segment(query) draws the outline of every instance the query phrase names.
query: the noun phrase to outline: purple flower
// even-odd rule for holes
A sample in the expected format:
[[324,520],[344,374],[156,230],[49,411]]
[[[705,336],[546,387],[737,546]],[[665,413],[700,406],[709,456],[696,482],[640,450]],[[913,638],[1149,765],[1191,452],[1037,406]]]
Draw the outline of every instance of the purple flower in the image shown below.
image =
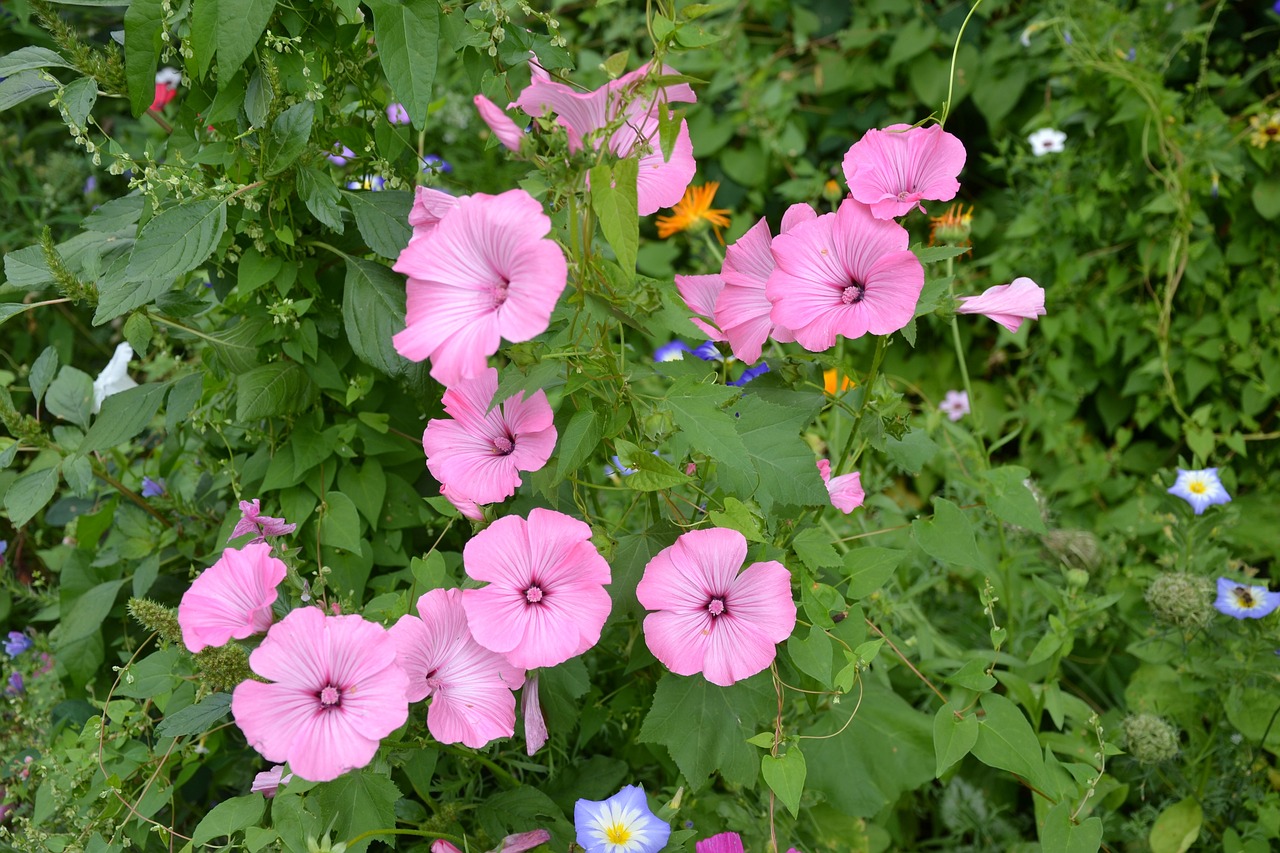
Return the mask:
[[83,194],[87,196],[88,195],[97,189],[98,183],[96,176],[91,175],[85,179],[83,190]]
[[740,388],[759,376],[769,372],[770,368],[766,362],[761,362],[758,366],[746,368],[737,380],[729,380],[726,384]]
[[1191,505],[1196,515],[1201,515],[1209,505],[1230,503],[1231,498],[1223,486],[1217,474],[1217,467],[1198,470],[1189,470],[1177,469],[1177,478],[1174,485],[1166,491],[1183,499]]
[[33,646],[33,642],[31,638],[23,632],[15,631],[10,631],[4,645],[4,649],[10,658],[15,658],[22,654]]
[[386,114],[389,122],[394,125],[406,125],[410,123],[410,117],[405,107],[401,104],[397,102],[393,102],[386,107]]
[[278,536],[293,533],[297,525],[287,523],[281,518],[277,518],[261,515],[259,498],[251,501],[241,501],[238,505],[243,516],[237,523],[228,541],[250,533],[256,533],[256,541],[266,536]]
[[1219,577],[1217,581],[1218,596],[1213,606],[1222,613],[1237,619],[1265,617],[1280,607],[1280,593],[1270,593],[1265,585],[1248,585],[1234,581],[1226,577]]
[[25,692],[25,686],[23,677],[20,672],[15,671],[8,677],[8,685],[5,691],[7,695],[16,696]]
[[327,155],[327,159],[336,166],[341,167],[347,165],[350,159],[355,158],[355,153],[341,142],[335,142],[331,149],[333,153]]
[[683,342],[679,340],[674,340],[655,349],[653,356],[655,362],[668,362],[678,360],[682,360],[685,353],[691,352],[690,348]]
[[348,181],[347,188],[351,190],[358,190],[362,189],[372,191],[383,191],[386,180],[382,177],[377,175],[364,175],[358,180]]
[[1136,47],[1130,47],[1126,54],[1126,61],[1133,62],[1136,58]]
[[454,169],[449,162],[434,154],[427,154],[422,159],[424,172],[430,172],[451,173]]
[[4,564],[8,546],[7,540],[0,540],[0,567]]
[[143,498],[148,498],[160,496],[164,494],[166,490],[166,486],[162,477],[159,481],[149,478],[151,477],[144,476],[140,493]]
[[706,341],[692,349],[692,353],[700,359],[706,361],[719,361],[724,359],[713,341]]

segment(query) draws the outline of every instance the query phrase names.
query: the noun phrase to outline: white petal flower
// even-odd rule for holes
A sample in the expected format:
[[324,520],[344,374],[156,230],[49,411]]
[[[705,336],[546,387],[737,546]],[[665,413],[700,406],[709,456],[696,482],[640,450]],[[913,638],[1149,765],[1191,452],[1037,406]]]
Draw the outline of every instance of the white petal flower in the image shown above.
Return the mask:
[[1050,153],[1058,153],[1064,151],[1064,144],[1067,136],[1064,132],[1049,128],[1043,128],[1029,135],[1028,140],[1033,150],[1033,154],[1038,157]]
[[138,386],[137,382],[128,375],[128,365],[134,354],[131,346],[126,342],[118,345],[110,361],[94,381],[92,413],[99,414],[102,403],[107,397]]

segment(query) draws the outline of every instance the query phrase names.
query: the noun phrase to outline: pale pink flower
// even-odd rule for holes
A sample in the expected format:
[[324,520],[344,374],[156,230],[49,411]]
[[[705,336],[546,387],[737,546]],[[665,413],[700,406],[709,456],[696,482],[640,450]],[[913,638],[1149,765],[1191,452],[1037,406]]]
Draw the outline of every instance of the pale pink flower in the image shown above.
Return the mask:
[[271,769],[257,774],[251,786],[251,793],[261,792],[267,799],[273,798],[281,787],[287,784],[293,777],[292,773],[284,774],[284,765],[274,765]]
[[247,544],[240,549],[226,548],[217,562],[200,574],[183,596],[178,609],[178,620],[182,631],[184,645],[194,654],[207,647],[221,647],[233,638],[242,639],[267,630],[272,624],[272,605],[278,597],[278,586],[288,572],[285,564],[271,555],[271,546],[261,542]]
[[415,198],[408,217],[409,223],[413,230],[410,246],[414,240],[425,237],[434,231],[441,220],[456,207],[459,198],[442,191],[419,185],[415,190]]
[[678,675],[703,674],[709,682],[725,687],[766,669],[776,656],[776,644],[785,640],[794,628],[797,612],[790,590],[790,573],[777,561],[758,562],[739,572],[747,555],[748,543],[742,534],[731,529],[715,528],[688,531],[649,561],[637,589],[637,598],[646,609],[658,611],[646,616],[643,626],[647,645],[656,658]]
[[522,715],[524,725],[527,755],[532,756],[545,744],[549,736],[545,720],[540,707],[539,686],[537,672],[530,672],[527,676],[522,692]]
[[472,748],[482,748],[495,739],[513,736],[515,723],[515,700],[513,691],[521,686],[525,675],[523,670],[513,666],[501,655],[480,646],[472,637],[462,605],[462,591],[458,589],[434,589],[421,596],[417,603],[418,617],[410,614],[400,618],[389,630],[397,650],[397,663],[408,677],[407,700],[412,703],[430,697],[426,723],[432,736],[442,743],[461,743]]
[[766,296],[773,305],[771,321],[792,331],[798,343],[810,351],[823,351],[834,345],[837,334],[852,339],[867,334],[886,335],[905,327],[913,317],[924,282],[923,265],[908,248],[908,232],[894,221],[875,219],[866,206],[846,198],[837,211],[798,224],[774,239],[770,247],[777,266],[767,281]]
[[430,853],[462,853],[464,852],[451,843],[443,839],[438,839],[430,845]]
[[482,646],[505,655],[512,664],[526,669],[555,666],[594,647],[613,603],[603,586],[612,580],[609,567],[592,543],[589,525],[556,511],[538,508],[531,511],[527,520],[513,515],[500,518],[465,544],[463,559],[465,570],[472,579],[490,582],[484,588],[463,590],[463,603],[473,635]]
[[524,134],[517,124],[499,107],[483,95],[475,95],[473,101],[481,117],[501,143],[510,150],[518,151],[521,145]]
[[[772,304],[766,296],[766,284],[776,265],[771,250],[772,237],[766,220],[762,218],[731,246],[727,247],[722,268],[724,286],[714,306],[714,319],[723,331],[736,357],[749,364],[759,360],[765,341],[770,338],[784,343],[795,341],[794,334],[784,326],[774,323],[771,318]],[[788,208],[782,220],[782,233],[786,233],[797,224],[815,219],[817,214],[809,204],[795,204]]]
[[552,837],[547,829],[536,829],[530,831],[509,835],[504,838],[498,847],[491,853],[524,853],[550,841]]
[[983,314],[1012,332],[1017,332],[1023,321],[1045,315],[1045,291],[1030,278],[1018,277],[1010,284],[993,286],[978,296],[961,297],[961,305],[955,309],[958,314]]
[[834,477],[831,476],[831,463],[824,459],[817,462],[817,467],[829,493],[831,504],[847,515],[864,503],[865,494],[860,481],[860,472],[855,472]]
[[384,628],[357,615],[327,616],[319,608],[303,606],[272,627],[260,646],[250,654],[250,669],[273,682],[246,680],[235,688],[231,704],[232,715],[251,746],[271,762],[287,762],[297,777],[316,782],[329,781],[349,770],[367,765],[376,753],[380,740],[404,724],[408,716],[407,677],[396,663],[396,644]]
[[553,414],[544,391],[539,390],[527,399],[519,392],[489,411],[489,406],[498,387],[498,374],[496,368],[488,368],[474,378],[460,381],[449,388],[443,396],[444,409],[451,419],[431,419],[424,433],[423,444],[429,469],[434,477],[448,488],[452,496],[464,496],[479,504],[493,503],[511,496],[521,483],[520,471],[537,471],[544,466],[553,451],[557,435],[553,422]]
[[260,500],[255,499],[251,501],[239,501],[239,507],[241,515],[228,539],[230,541],[253,532],[256,536],[255,541],[261,541],[264,536],[278,536],[290,534],[296,529],[296,524],[285,523],[284,519],[261,515]]
[[406,125],[410,124],[410,116],[403,104],[396,102],[388,104],[385,111],[390,124],[397,125]]
[[716,301],[724,286],[724,281],[719,274],[697,275],[683,275],[677,274],[674,278],[678,292],[688,307],[695,314],[689,320],[712,341],[726,341],[724,334],[711,322],[714,312]]
[[[670,159],[664,158],[659,139],[659,118],[655,115],[635,115],[616,130],[609,139],[609,150],[621,160],[638,154],[637,193],[638,214],[644,216],[677,204],[682,198],[696,171],[691,139],[686,121],[682,118]],[[667,110],[663,104],[656,109]]]
[[922,127],[894,124],[882,130],[870,130],[848,150],[843,161],[843,170],[853,198],[869,207],[877,219],[890,219],[905,214],[918,206],[923,213],[922,199],[948,201],[955,197],[960,185],[957,177],[966,160],[966,150],[960,140],[937,125]]
[[939,405],[939,410],[946,414],[951,422],[957,422],[965,415],[970,413],[970,404],[967,392],[963,390],[948,390],[943,401]]
[[432,359],[431,375],[447,387],[480,374],[503,338],[513,342],[528,341],[547,329],[551,313],[567,282],[567,265],[561,248],[546,236],[552,226],[539,203],[521,188],[493,196],[478,194],[457,199],[454,207],[427,235],[411,240],[392,268],[408,276],[406,329],[392,337],[396,351],[410,360]]
[[473,500],[463,495],[457,493],[446,485],[442,485],[440,492],[459,512],[462,516],[472,521],[484,521],[485,517],[482,508]]

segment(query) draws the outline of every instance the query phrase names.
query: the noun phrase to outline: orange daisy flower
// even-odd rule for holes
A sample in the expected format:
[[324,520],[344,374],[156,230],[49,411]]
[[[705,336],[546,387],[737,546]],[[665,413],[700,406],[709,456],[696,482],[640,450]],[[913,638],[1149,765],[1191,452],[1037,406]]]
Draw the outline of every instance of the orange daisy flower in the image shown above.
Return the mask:
[[[828,395],[836,395],[839,375],[836,369],[830,369],[823,372],[824,386],[825,390]],[[856,384],[848,376],[844,376],[839,385],[840,392],[856,387]]]
[[930,218],[930,236],[929,245],[934,245],[938,241],[959,246],[967,246],[971,245],[969,238],[972,220],[973,206],[965,212],[963,204],[956,203],[950,206],[942,215]]
[[672,209],[672,216],[659,216],[656,220],[658,235],[661,239],[665,239],[680,231],[697,230],[703,222],[711,225],[715,231],[716,237],[722,242],[719,229],[729,227],[728,209],[711,209],[715,194],[719,186],[718,182],[711,182],[697,187],[691,186],[687,188],[681,200]]

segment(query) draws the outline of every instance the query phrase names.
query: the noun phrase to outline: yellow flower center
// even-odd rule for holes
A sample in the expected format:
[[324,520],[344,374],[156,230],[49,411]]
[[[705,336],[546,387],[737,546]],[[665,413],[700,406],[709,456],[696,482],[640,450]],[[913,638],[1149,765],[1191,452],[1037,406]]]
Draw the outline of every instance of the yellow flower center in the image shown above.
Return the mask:
[[1195,494],[1204,494],[1207,490],[1206,485],[1201,481],[1192,481],[1188,486],[1189,491]]
[[1238,606],[1242,609],[1252,609],[1257,606],[1257,602],[1249,589],[1242,587],[1236,587],[1233,592],[1237,600]]
[[608,841],[613,844],[624,845],[630,842],[632,834],[628,827],[619,822],[605,828],[605,834]]

